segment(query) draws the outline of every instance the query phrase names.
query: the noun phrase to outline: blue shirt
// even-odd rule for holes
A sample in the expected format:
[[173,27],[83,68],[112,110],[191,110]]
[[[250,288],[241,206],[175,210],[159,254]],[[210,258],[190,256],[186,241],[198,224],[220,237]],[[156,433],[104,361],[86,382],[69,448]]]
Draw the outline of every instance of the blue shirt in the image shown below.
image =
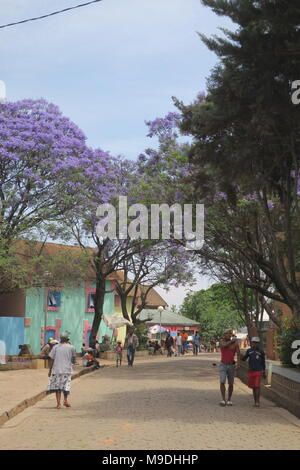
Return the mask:
[[197,334],[193,336],[193,344],[198,345],[200,345],[200,336]]
[[254,371],[265,371],[265,352],[259,349],[255,349],[249,348],[251,349],[248,349],[245,355],[241,360],[245,361],[249,358],[249,370]]

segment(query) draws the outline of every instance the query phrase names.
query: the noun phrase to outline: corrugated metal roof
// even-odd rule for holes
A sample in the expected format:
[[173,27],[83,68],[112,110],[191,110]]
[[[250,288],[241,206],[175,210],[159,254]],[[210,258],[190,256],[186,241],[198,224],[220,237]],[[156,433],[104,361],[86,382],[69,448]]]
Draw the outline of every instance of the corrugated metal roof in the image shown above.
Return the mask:
[[[168,326],[199,326],[200,324],[193,320],[175,313],[169,310],[165,309],[161,314],[161,324]],[[160,314],[157,310],[149,309],[144,309],[138,316],[139,319],[144,320],[147,318],[146,324],[160,324]]]

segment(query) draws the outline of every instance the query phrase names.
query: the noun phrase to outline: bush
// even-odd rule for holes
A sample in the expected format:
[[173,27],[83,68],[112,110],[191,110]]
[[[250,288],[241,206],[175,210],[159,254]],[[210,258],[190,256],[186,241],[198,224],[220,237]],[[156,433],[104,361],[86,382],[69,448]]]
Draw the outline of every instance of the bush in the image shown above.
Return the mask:
[[99,350],[101,351],[99,352],[105,352],[110,350],[111,349],[111,345],[108,343],[101,343],[100,346]]
[[148,340],[147,331],[148,327],[144,324],[140,324],[136,327],[135,332],[136,336],[137,335],[139,341],[139,345],[138,350],[144,350],[148,349],[147,342],[148,344]]
[[294,350],[292,348],[292,343],[296,340],[300,340],[300,320],[294,318],[292,319],[287,319],[283,322],[281,335],[280,333],[277,338],[279,349],[279,354],[281,362],[284,365],[295,368],[300,368],[300,364],[298,365],[293,364],[291,360],[292,354]]

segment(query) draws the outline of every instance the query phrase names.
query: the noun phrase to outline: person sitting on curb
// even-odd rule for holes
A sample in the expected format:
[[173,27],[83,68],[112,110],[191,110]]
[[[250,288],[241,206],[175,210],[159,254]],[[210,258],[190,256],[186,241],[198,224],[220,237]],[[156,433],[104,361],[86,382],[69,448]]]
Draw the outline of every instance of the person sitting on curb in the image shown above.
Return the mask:
[[266,367],[265,362],[265,355],[264,351],[260,347],[260,337],[253,337],[251,341],[251,348],[247,350],[246,354],[242,358],[243,361],[249,360],[248,383],[249,388],[253,388],[254,406],[256,407],[260,407],[260,392],[261,376],[266,377],[265,371]]
[[41,352],[40,354],[42,358],[47,359],[51,350],[51,345],[50,345],[53,340],[53,338],[49,338],[48,342],[42,347]]
[[84,357],[85,363],[84,361],[83,366],[87,367],[94,366],[98,369],[100,368],[100,363],[95,359],[94,355],[94,351],[92,348],[88,348],[86,354],[85,353]]

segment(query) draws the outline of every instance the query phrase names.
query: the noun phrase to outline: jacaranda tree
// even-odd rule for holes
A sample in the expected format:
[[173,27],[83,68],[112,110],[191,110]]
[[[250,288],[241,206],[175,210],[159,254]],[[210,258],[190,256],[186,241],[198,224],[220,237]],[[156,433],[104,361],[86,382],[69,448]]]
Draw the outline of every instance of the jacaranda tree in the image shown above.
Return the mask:
[[[42,230],[46,223],[54,222],[66,212],[78,204],[78,199],[82,194],[81,190],[87,179],[96,174],[102,176],[102,181],[106,172],[105,163],[106,155],[98,155],[86,146],[86,138],[80,129],[69,119],[62,114],[57,106],[42,99],[38,100],[24,100],[12,103],[0,103],[0,229],[1,251],[4,257],[9,256],[10,246],[22,237],[32,237],[37,235],[37,230]],[[5,284],[5,290],[9,289],[9,285]]]

